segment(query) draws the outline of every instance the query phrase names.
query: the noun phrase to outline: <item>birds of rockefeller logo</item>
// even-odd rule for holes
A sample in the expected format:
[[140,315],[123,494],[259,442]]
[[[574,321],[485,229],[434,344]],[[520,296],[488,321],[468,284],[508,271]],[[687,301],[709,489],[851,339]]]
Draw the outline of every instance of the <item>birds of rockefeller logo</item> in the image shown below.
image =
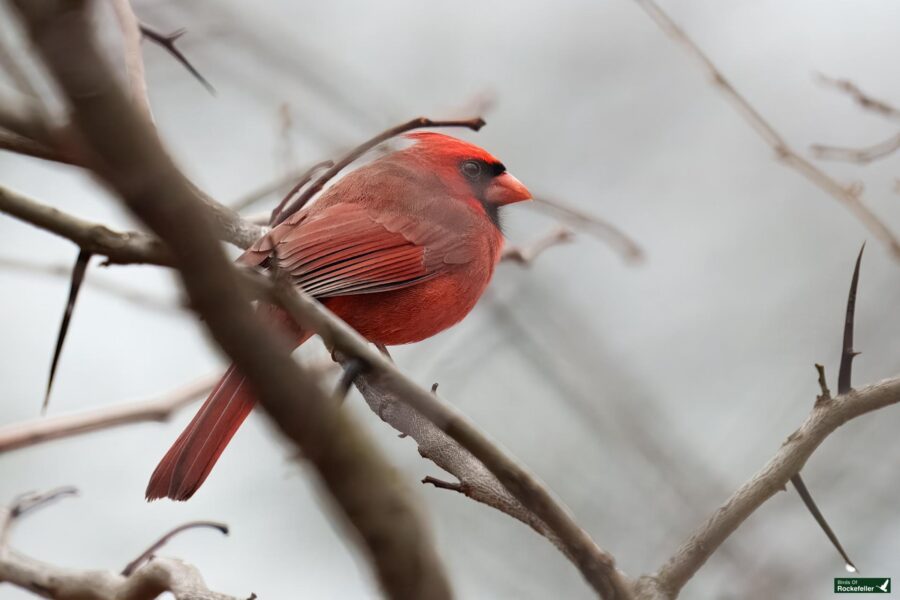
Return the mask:
[[834,578],[834,593],[891,593],[891,578]]

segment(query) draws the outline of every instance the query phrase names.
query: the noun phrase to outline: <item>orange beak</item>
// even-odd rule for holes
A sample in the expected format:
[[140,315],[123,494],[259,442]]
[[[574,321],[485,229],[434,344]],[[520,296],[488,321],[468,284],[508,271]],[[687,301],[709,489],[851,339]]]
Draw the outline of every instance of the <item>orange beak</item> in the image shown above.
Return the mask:
[[493,178],[484,191],[484,197],[487,202],[500,206],[531,199],[531,195],[528,189],[517,179],[508,172],[505,172]]

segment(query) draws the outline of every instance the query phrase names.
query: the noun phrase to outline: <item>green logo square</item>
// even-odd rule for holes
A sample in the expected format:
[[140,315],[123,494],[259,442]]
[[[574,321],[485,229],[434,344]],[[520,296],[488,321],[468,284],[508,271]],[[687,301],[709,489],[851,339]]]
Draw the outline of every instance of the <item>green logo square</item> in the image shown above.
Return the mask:
[[834,578],[834,593],[891,593],[891,578]]

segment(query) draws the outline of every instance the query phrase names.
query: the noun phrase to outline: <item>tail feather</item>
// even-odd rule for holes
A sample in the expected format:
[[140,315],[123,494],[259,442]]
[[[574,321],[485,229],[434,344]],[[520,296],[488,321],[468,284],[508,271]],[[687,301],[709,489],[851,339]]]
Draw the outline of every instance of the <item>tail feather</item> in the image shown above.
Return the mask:
[[151,477],[146,492],[146,499],[151,500],[166,497],[181,501],[189,499],[205,480],[228,443],[253,408],[255,399],[243,377],[232,365],[192,420],[160,462]]

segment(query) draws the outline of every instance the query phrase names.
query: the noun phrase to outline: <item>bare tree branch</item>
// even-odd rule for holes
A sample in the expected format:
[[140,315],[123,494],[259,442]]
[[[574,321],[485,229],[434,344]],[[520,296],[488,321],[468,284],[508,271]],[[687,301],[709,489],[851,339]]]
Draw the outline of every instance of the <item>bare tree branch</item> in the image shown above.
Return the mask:
[[162,396],[156,398],[87,410],[75,413],[46,417],[0,427],[0,454],[40,443],[133,423],[151,421],[166,421],[177,411],[190,404],[209,391],[219,379],[220,374],[206,376]]
[[900,239],[862,202],[860,186],[841,184],[792,149],[785,140],[761,114],[739,93],[705,53],[697,45],[653,0],[634,0],[667,35],[684,47],[693,58],[709,73],[716,88],[729,100],[739,113],[774,151],[779,161],[792,168],[818,187],[845,205],[857,218],[866,227],[889,248],[895,259],[900,260]]

